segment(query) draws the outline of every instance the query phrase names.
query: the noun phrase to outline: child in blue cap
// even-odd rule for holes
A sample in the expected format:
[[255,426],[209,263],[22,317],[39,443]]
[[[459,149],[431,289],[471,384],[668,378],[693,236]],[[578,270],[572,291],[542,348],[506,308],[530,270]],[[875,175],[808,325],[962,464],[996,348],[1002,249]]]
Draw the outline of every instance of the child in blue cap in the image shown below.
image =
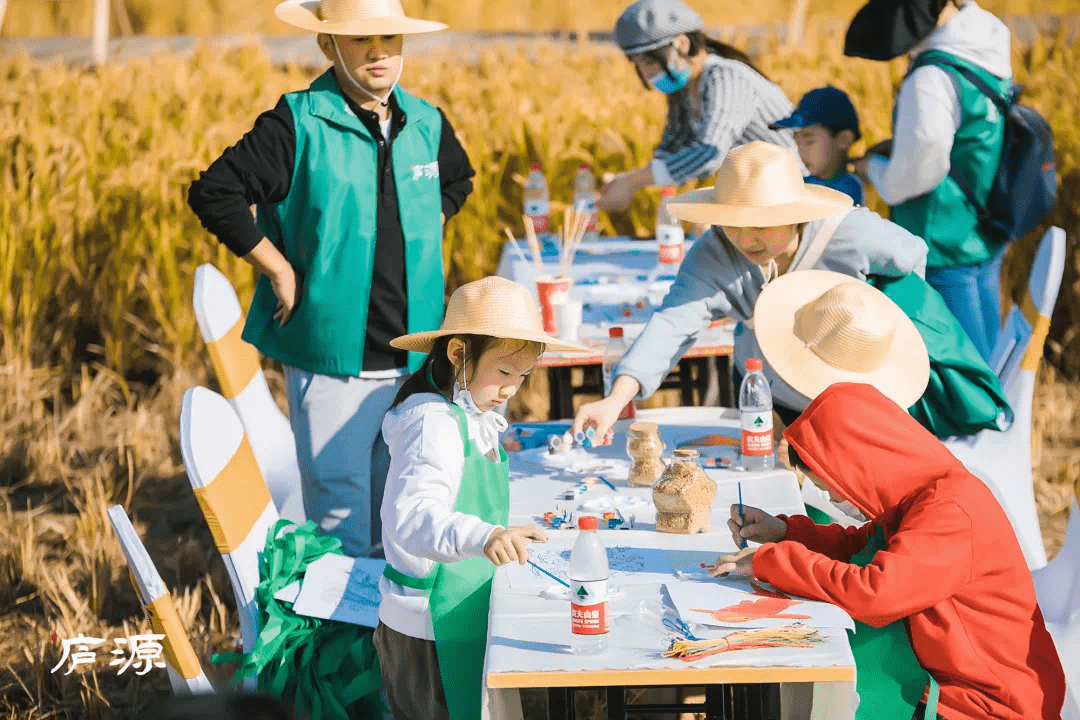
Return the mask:
[[810,174],[804,178],[807,183],[827,186],[851,196],[856,205],[862,205],[864,193],[862,182],[857,176],[847,171],[849,149],[860,137],[858,116],[847,94],[832,85],[810,91],[802,98],[792,114],[771,124],[770,129],[793,128],[799,155]]

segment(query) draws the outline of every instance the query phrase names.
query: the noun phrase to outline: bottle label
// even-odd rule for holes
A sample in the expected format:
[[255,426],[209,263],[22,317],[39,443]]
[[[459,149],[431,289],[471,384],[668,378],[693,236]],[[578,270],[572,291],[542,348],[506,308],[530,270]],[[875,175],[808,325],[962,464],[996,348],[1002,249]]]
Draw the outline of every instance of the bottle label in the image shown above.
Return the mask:
[[745,412],[741,413],[742,426],[741,435],[741,454],[751,456],[766,456],[773,453],[773,424],[771,411],[767,412]]
[[545,233],[549,231],[550,224],[549,219],[549,200],[540,199],[538,200],[526,200],[524,204],[524,213],[529,217],[532,222],[534,231],[538,233]]
[[658,257],[659,262],[673,264],[681,262],[684,256],[684,250],[683,246],[684,234],[681,226],[672,226],[662,225],[657,227]]
[[609,629],[607,592],[607,580],[584,582],[572,581],[571,586],[572,599],[571,604],[571,625],[572,633],[584,635],[595,635],[607,633]]

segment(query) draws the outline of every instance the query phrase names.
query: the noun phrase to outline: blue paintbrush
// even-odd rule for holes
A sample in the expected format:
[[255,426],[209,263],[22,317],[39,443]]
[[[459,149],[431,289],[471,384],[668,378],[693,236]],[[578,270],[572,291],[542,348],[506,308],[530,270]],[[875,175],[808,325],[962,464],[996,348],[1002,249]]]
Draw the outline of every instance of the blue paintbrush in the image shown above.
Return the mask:
[[745,521],[743,509],[743,505],[741,487],[741,480],[738,484],[739,507],[740,523],[741,528],[740,533],[741,540],[740,549],[743,549],[747,547],[747,542],[745,538],[741,536],[741,529],[745,527]]
[[570,587],[568,583],[563,580],[535,563],[531,560],[527,560],[528,564],[532,566],[546,575],[551,578],[555,580],[559,583],[568,588]]

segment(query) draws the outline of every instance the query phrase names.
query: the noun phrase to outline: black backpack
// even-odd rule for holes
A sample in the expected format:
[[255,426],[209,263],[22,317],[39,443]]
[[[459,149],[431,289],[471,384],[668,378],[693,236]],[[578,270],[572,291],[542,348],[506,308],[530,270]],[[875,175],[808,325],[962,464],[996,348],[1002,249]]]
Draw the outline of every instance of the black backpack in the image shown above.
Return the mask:
[[1009,98],[1005,98],[967,68],[940,56],[931,56],[920,62],[918,66],[933,65],[952,69],[972,84],[996,105],[1005,121],[1005,133],[1001,160],[985,206],[977,201],[968,183],[954,167],[948,173],[977,212],[979,224],[993,241],[1006,242],[1020,238],[1040,225],[1050,213],[1057,194],[1056,163],[1052,131],[1045,119],[1035,110],[1017,102],[1023,87],[1015,83]]

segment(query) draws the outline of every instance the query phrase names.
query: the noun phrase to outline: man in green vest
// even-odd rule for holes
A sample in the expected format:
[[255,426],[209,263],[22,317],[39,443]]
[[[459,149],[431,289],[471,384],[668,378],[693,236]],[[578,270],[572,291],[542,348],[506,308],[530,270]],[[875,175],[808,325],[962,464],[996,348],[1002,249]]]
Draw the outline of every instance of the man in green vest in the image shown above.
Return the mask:
[[189,203],[210,233],[261,273],[241,337],[284,366],[290,419],[296,439],[305,511],[323,532],[340,537],[347,555],[368,556],[381,542],[379,511],[389,459],[380,431],[382,419],[405,375],[417,367],[423,356],[391,348],[390,340],[403,334],[438,329],[442,318],[444,293],[442,227],[471,193],[474,170],[442,111],[401,89],[402,35],[444,30],[444,24],[406,17],[398,0],[323,0],[316,2],[285,1],[276,7],[277,16],[290,25],[318,33],[318,46],[333,65],[306,89],[284,95],[273,109],[260,115],[251,131],[224,152],[190,188]]
[[853,19],[846,38],[846,55],[885,61],[909,52],[912,59],[909,73],[903,81],[895,102],[891,152],[880,146],[855,163],[855,172],[873,185],[881,198],[892,208],[891,220],[924,239],[929,247],[925,280],[939,291],[985,360],[990,357],[1001,321],[1000,272],[1005,245],[991,240],[978,222],[976,209],[968,202],[958,182],[948,175],[951,169],[958,173],[980,203],[985,203],[1000,162],[1005,121],[994,102],[954,68],[941,66],[942,62],[961,66],[1006,98],[1011,89],[1010,32],[1002,22],[970,0],[871,0]]

